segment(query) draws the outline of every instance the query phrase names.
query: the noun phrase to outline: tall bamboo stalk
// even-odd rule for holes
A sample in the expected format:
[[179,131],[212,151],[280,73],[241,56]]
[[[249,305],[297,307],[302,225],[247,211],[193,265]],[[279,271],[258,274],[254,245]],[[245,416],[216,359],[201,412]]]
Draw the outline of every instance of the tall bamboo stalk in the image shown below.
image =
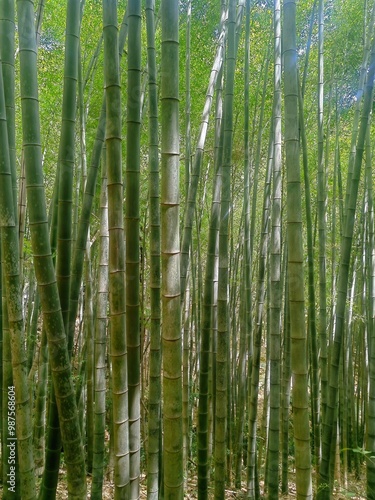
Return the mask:
[[86,497],[85,461],[74,395],[74,391],[66,338],[51,251],[49,236],[48,220],[46,210],[42,168],[42,159],[40,141],[40,130],[36,55],[36,44],[34,26],[34,13],[32,1],[17,0],[19,41],[23,141],[26,171],[27,194],[28,198],[31,239],[36,277],[38,283],[44,320],[50,353],[50,363],[58,410],[68,476],[68,491],[72,498],[82,499]]
[[59,160],[60,165],[59,172],[58,217],[58,228],[56,274],[58,282],[60,298],[64,320],[65,328],[68,326],[70,278],[72,231],[73,180],[75,160],[75,126],[77,105],[76,100],[78,73],[79,36],[80,28],[80,4],[74,0],[69,0],[67,5],[66,22],[66,40],[63,99],[61,134],[59,148]]
[[[327,328],[327,310],[326,271],[326,175],[324,169],[324,124],[323,120],[324,116],[324,59],[323,55],[324,45],[324,0],[319,0],[318,17],[318,52],[318,148],[318,177],[317,181],[318,197],[318,205],[317,203],[318,215],[319,245],[319,321],[318,325],[321,350],[320,359],[321,381],[321,390],[322,408],[324,413],[326,407],[327,393],[327,338],[326,334]],[[320,439],[315,445],[315,453],[318,464],[320,457]],[[317,408],[316,416],[319,418],[319,408]]]
[[107,119],[106,124],[106,146],[108,186],[109,242],[109,294],[111,339],[110,352],[112,364],[112,401],[113,435],[115,466],[115,500],[126,497],[130,495],[129,443],[128,375],[125,312],[125,248],[123,214],[122,210],[123,202],[123,194],[121,136],[121,94],[119,64],[117,8],[117,0],[104,0],[103,6],[104,58],[104,67]]
[[17,198],[18,200],[17,185],[16,156],[16,146],[15,105],[15,13],[15,3],[11,0],[4,0],[0,5],[0,51],[3,76],[4,96],[6,112],[6,123],[8,136],[9,152],[9,161],[12,181],[13,199],[16,226],[18,221]]
[[208,129],[210,113],[213,99],[213,95],[216,82],[223,61],[224,37],[224,29],[219,38],[218,45],[210,75],[209,83],[207,88],[205,101],[193,164],[191,169],[189,186],[187,194],[187,198],[186,207],[184,215],[183,236],[181,246],[181,291],[183,300],[186,284],[186,278],[189,265],[189,259],[192,236],[196,202],[205,143]]
[[141,108],[141,4],[138,0],[128,0],[128,82],[127,105],[127,143],[126,176],[125,226],[126,232],[126,334],[128,354],[129,420],[130,466],[130,499],[139,498],[140,454],[140,316],[139,294],[140,290],[140,257],[139,246],[140,234],[139,230],[140,220],[140,147]]
[[[83,269],[84,258],[90,223],[90,218],[95,195],[96,186],[99,169],[102,150],[105,141],[106,119],[106,99],[104,94],[93,147],[90,161],[80,217],[77,230],[77,238],[74,249],[72,263],[69,314],[69,344],[71,349],[73,340],[76,322],[76,317],[78,312],[79,298]],[[124,13],[119,35],[119,57],[121,57],[126,42],[128,29],[127,18],[127,12]]]
[[161,451],[160,447],[161,437],[161,339],[160,331],[161,325],[160,291],[161,281],[160,244],[160,205],[159,170],[159,156],[158,149],[159,143],[158,124],[157,73],[155,47],[155,0],[147,0],[146,6],[148,73],[149,79],[149,196],[150,210],[149,214],[150,226],[150,291],[151,307],[149,393],[148,443],[147,482],[147,495],[150,500],[157,500],[159,496],[159,488],[161,477]]
[[[305,192],[306,222],[307,243],[308,291],[308,321],[309,343],[309,351],[311,363],[311,391],[312,423],[314,439],[314,447],[315,463],[318,464],[320,455],[320,404],[318,374],[318,360],[317,337],[316,319],[315,302],[315,282],[314,263],[313,240],[313,229],[311,201],[310,182],[308,164],[308,152],[304,116],[304,109],[301,89],[299,89],[299,117],[302,152]],[[321,349],[324,352],[327,348],[322,346]],[[323,371],[322,377],[325,376]]]
[[293,382],[292,388],[293,400],[293,416],[294,432],[297,498],[312,498],[309,413],[307,350],[307,336],[305,327],[303,254],[301,192],[299,153],[298,106],[297,54],[296,37],[296,1],[284,0],[284,62],[285,142],[285,150],[287,178],[287,230],[288,264],[287,273],[290,314],[291,360]]
[[267,461],[268,471],[267,478],[269,499],[278,499],[279,470],[280,397],[281,361],[280,357],[281,345],[280,337],[281,333],[281,242],[282,238],[281,229],[282,180],[281,169],[281,103],[282,99],[281,92],[281,24],[280,1],[276,0],[274,6],[274,26],[275,48],[274,77],[274,112],[273,116],[274,124],[273,186],[271,222],[270,257],[270,347],[270,404],[269,427],[267,454]]
[[223,73],[221,69],[216,86],[215,147],[215,155],[214,159],[215,173],[212,191],[212,198],[205,273],[202,306],[202,327],[200,340],[199,373],[199,393],[197,438],[198,444],[198,491],[199,499],[204,500],[208,497],[210,454],[213,448],[212,441],[214,433],[213,427],[214,399],[215,360],[214,356],[216,333],[216,305],[215,282],[217,274],[218,230],[219,225],[220,209],[221,177],[220,172],[222,148],[218,147],[222,136],[222,79]]
[[[370,132],[370,127],[368,127],[366,137],[366,181],[367,203],[367,217],[366,217],[368,236],[366,247],[367,281],[366,279],[367,299],[367,315],[369,344],[370,348],[369,356],[370,360],[369,365],[369,391],[368,414],[367,432],[366,449],[372,452],[375,448],[375,240],[373,187],[372,172],[372,162]],[[367,494],[370,499],[374,495],[375,491],[375,463],[371,460],[367,460]]]
[[215,424],[215,499],[223,498],[225,493],[227,417],[227,386],[229,342],[229,306],[228,302],[229,270],[229,216],[232,208],[231,197],[231,174],[233,135],[233,103],[236,54],[235,34],[236,22],[235,16],[236,10],[236,2],[232,0],[229,2],[228,23],[226,81],[224,98],[223,139],[223,160],[221,170],[221,196],[219,240],[218,314],[218,323],[216,369],[216,401]]
[[178,62],[179,58],[179,3],[175,0],[162,0],[161,7],[162,39],[161,64],[161,226],[162,302],[163,394],[163,409],[164,451],[163,455],[164,477],[164,494],[166,498],[183,499],[183,489],[182,390],[182,368],[181,307],[179,222],[179,104],[178,100],[179,84]]
[[[72,231],[73,179],[75,160],[75,136],[76,104],[76,94],[78,74],[78,44],[80,28],[80,5],[73,1],[67,3],[66,18],[66,49],[65,53],[62,119],[58,158],[58,189],[56,274],[65,331],[68,332],[69,304],[71,254],[72,246]],[[46,496],[53,495],[57,486],[61,445],[61,438],[58,428],[57,408],[54,402],[55,397],[53,387],[50,396],[51,401],[48,422],[46,456],[47,467],[44,472],[42,483],[42,490],[46,490]]]
[[107,332],[108,322],[107,318],[108,296],[108,257],[109,249],[108,216],[107,177],[107,172],[105,160],[106,152],[104,148],[103,155],[103,159],[100,202],[100,233],[98,267],[98,273],[97,300],[95,324],[94,357],[94,382],[95,398],[94,421],[93,462],[91,495],[93,500],[101,500],[104,477],[105,449],[106,405],[106,376]]
[[372,104],[375,69],[375,45],[373,42],[370,66],[368,72],[363,107],[358,136],[355,159],[352,173],[345,219],[340,250],[341,256],[337,292],[337,298],[335,318],[334,340],[331,349],[327,411],[323,423],[322,446],[322,453],[318,484],[318,500],[328,500],[330,496],[330,486],[329,463],[331,455],[330,446],[333,434],[333,424],[338,392],[339,370],[339,363],[341,352],[343,334],[345,326],[345,318],[346,300],[348,288],[349,272],[358,192],[365,141],[367,127]]
[[255,304],[255,315],[253,339],[249,339],[252,344],[252,355],[249,360],[248,400],[248,430],[247,469],[247,498],[254,499],[259,497],[259,477],[257,471],[257,449],[256,445],[257,429],[258,396],[259,392],[260,364],[261,349],[266,293],[266,272],[267,256],[269,248],[270,230],[271,183],[274,151],[273,127],[270,134],[265,184],[263,202],[261,229],[261,238],[259,244],[259,257],[257,286]]
[[35,482],[32,443],[31,408],[27,377],[27,359],[25,347],[22,302],[21,295],[20,277],[18,228],[16,222],[17,205],[14,204],[13,195],[12,180],[5,100],[3,81],[2,65],[0,65],[0,218],[3,271],[2,275],[5,289],[6,304],[8,319],[13,377],[13,384],[7,388],[5,403],[8,439],[6,445],[9,450],[8,462],[9,468],[9,475],[6,481],[8,492],[19,494],[15,491],[16,483],[16,447],[18,450],[21,495],[26,499],[35,498]]

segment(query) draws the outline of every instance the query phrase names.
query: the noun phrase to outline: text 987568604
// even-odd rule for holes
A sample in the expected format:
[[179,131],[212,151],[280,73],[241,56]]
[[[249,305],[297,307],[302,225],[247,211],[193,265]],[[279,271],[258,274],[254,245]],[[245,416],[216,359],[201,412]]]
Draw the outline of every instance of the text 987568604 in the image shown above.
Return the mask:
[[8,425],[8,431],[7,446],[9,449],[8,462],[9,468],[9,472],[7,473],[8,479],[7,477],[8,490],[15,493],[16,481],[16,440],[17,442],[16,433],[16,413],[15,390],[14,386],[8,386],[8,413],[7,417]]

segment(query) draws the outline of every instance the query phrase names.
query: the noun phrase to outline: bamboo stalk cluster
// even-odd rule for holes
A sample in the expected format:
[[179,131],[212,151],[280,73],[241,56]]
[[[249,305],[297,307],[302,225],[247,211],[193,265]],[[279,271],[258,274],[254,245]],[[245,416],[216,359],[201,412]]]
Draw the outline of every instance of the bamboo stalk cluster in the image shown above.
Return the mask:
[[[118,13],[124,2],[65,2],[64,66],[61,75],[61,123],[57,125],[56,167],[44,164],[48,148],[41,96],[48,91],[40,86],[44,57],[43,36],[51,11],[44,1],[0,1],[0,292],[0,381],[2,498],[41,499],[58,498],[59,471],[64,468],[69,499],[102,498],[106,487],[115,499],[181,499],[191,493],[201,499],[223,499],[233,487],[250,499],[277,498],[295,488],[297,498],[331,499],[339,487],[349,495],[354,487],[375,499],[375,260],[371,115],[375,72],[374,5],[363,2],[362,47],[357,98],[351,109],[340,109],[338,94],[345,85],[332,75],[341,68],[332,47],[335,8],[318,0],[307,6],[292,0],[271,3],[229,0],[209,11],[210,2],[161,0],[159,12],[154,0],[129,0],[120,25]],[[86,40],[89,23],[99,24],[96,46]],[[366,477],[349,486],[350,473],[359,478],[366,467]],[[55,179],[52,196],[46,179],[50,174]],[[195,76],[204,71],[208,82]]]

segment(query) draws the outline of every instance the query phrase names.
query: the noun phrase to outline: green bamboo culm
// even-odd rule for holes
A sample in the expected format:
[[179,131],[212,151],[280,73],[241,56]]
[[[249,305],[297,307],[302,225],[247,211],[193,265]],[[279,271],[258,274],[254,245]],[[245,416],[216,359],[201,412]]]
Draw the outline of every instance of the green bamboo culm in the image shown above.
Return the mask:
[[180,265],[179,224],[179,59],[179,2],[175,0],[162,0],[161,7],[162,39],[161,63],[161,226],[162,302],[163,396],[163,419],[164,441],[163,445],[164,487],[164,497],[179,500],[183,498],[183,453],[182,410],[182,363]]
[[[249,114],[250,108],[249,104],[250,68],[250,0],[246,0],[245,5],[245,53],[244,76],[244,128],[243,132],[244,146],[244,181],[243,202],[244,218],[244,244],[243,285],[242,293],[244,304],[242,310],[241,318],[242,332],[241,340],[247,342],[247,346],[250,346],[250,338],[252,329],[251,266],[250,216],[250,153]],[[251,354],[250,350],[241,345],[240,354],[241,380],[239,390],[239,409],[236,416],[236,436],[235,483],[236,487],[240,487],[242,478],[242,461],[244,437],[244,426],[246,413],[244,410],[247,393],[246,372],[249,371],[250,365],[246,360],[251,358]]]
[[361,119],[358,134],[356,151],[350,187],[348,185],[349,190],[345,221],[340,250],[341,256],[337,292],[337,305],[335,314],[336,320],[335,324],[334,341],[331,348],[330,373],[329,377],[327,407],[323,421],[321,462],[319,467],[318,490],[318,500],[326,500],[330,499],[330,469],[329,465],[331,452],[330,444],[332,440],[334,416],[338,397],[339,368],[342,345],[343,333],[345,326],[345,313],[349,279],[349,272],[353,239],[356,209],[363,154],[365,145],[366,132],[368,125],[370,112],[372,107],[375,69],[375,43],[373,42],[371,57],[368,73]]
[[212,429],[213,413],[213,404],[212,400],[213,390],[213,364],[210,349],[213,343],[214,333],[216,326],[216,315],[213,311],[215,302],[214,283],[217,277],[218,229],[219,231],[220,208],[221,178],[220,172],[222,147],[218,147],[222,136],[222,89],[223,65],[222,65],[216,82],[215,141],[214,169],[215,173],[212,189],[212,198],[208,237],[207,254],[204,281],[202,311],[199,364],[199,397],[197,433],[198,479],[198,495],[200,500],[206,500],[208,496],[210,453],[213,435]]
[[229,323],[228,298],[229,274],[228,262],[229,248],[229,216],[231,209],[231,171],[233,136],[233,105],[234,83],[236,56],[235,30],[236,26],[236,0],[229,1],[226,71],[226,83],[224,97],[223,141],[223,157],[221,169],[221,206],[219,236],[218,314],[217,350],[216,365],[216,403],[215,426],[215,499],[224,498],[225,494],[227,431],[227,389],[229,336],[228,327]]
[[[58,173],[59,177],[58,186],[57,237],[56,268],[57,282],[65,329],[67,336],[69,352],[73,340],[69,338],[68,324],[69,314],[69,300],[71,277],[72,230],[73,180],[75,157],[75,143],[76,101],[78,73],[78,63],[80,20],[80,4],[73,0],[69,0],[67,4],[66,17],[66,46],[65,55],[61,134],[59,143],[58,164]],[[57,486],[61,449],[61,438],[58,426],[57,408],[54,401],[55,395],[52,387],[49,407],[46,454],[46,466],[44,471],[41,489],[41,497],[46,499],[55,494]]]
[[[83,270],[84,257],[86,249],[86,244],[90,223],[90,218],[96,189],[97,179],[99,171],[101,155],[105,139],[106,119],[106,103],[104,94],[93,147],[82,206],[77,232],[77,238],[74,247],[71,274],[70,298],[69,309],[69,347],[70,353],[72,349],[76,320],[79,304],[79,299]],[[127,21],[127,13],[125,12],[119,35],[119,56],[121,57],[126,41],[128,28]]]
[[[20,483],[20,491],[22,498],[31,499],[36,498],[34,466],[32,447],[32,435],[31,414],[27,375],[27,358],[25,348],[19,260],[18,244],[19,244],[15,213],[16,209],[13,202],[14,192],[12,188],[12,180],[10,160],[2,66],[0,63],[0,217],[3,271],[8,317],[14,387],[7,388],[5,404],[7,419],[8,440],[13,435],[15,441],[8,441],[6,445],[14,454],[14,460],[17,446],[18,452]],[[13,494],[20,495],[15,489],[15,472],[13,480],[12,470],[15,471],[15,460],[14,467],[9,467],[9,477],[14,483],[13,489],[7,477],[7,489],[10,498]],[[12,453],[8,458],[7,464],[11,465]],[[11,433],[9,427],[15,428]],[[14,449],[9,448],[13,444]]]
[[308,166],[308,155],[304,115],[304,107],[301,89],[299,86],[299,113],[300,135],[302,150],[302,156],[304,176],[306,217],[307,262],[308,274],[308,322],[309,344],[311,363],[311,388],[312,426],[314,430],[314,447],[315,463],[320,463],[318,458],[320,451],[320,403],[318,379],[318,360],[317,337],[315,302],[315,279],[313,249],[313,228],[311,204],[310,183]]
[[[66,27],[66,39],[62,117],[62,121],[58,160],[59,164],[58,222],[57,256],[56,267],[56,272],[65,328],[68,333],[69,301],[71,277],[72,233],[73,180],[75,157],[75,130],[77,103],[78,62],[79,48],[80,20],[81,14],[80,3],[75,0],[69,0],[67,4]],[[69,351],[74,340],[68,336]]]
[[36,42],[34,24],[34,3],[26,0],[17,0],[19,43],[23,144],[26,172],[26,180],[29,209],[30,231],[36,278],[38,283],[44,322],[46,330],[50,355],[50,363],[58,411],[67,472],[69,498],[76,499],[86,499],[86,484],[84,452],[81,437],[66,338],[50,244],[42,166],[36,54]]
[[125,250],[123,212],[122,147],[121,132],[121,96],[118,43],[117,0],[103,0],[104,62],[104,70],[107,118],[106,125],[106,155],[108,184],[109,252],[109,294],[111,339],[110,344],[110,352],[112,363],[112,398],[113,438],[115,458],[115,500],[129,497],[129,483],[130,479],[129,466],[129,431],[128,386],[127,356],[125,310]]
[[16,226],[18,224],[17,197],[17,175],[16,168],[15,121],[15,68],[14,64],[15,44],[15,5],[13,0],[3,0],[0,4],[0,50],[3,75],[4,94],[6,113],[7,126],[9,150],[9,160],[12,180],[13,200]]
[[[326,267],[326,200],[327,196],[326,189],[326,174],[324,171],[324,115],[323,116],[324,91],[324,0],[319,0],[319,8],[318,12],[319,26],[319,43],[318,78],[318,175],[317,179],[318,197],[318,217],[319,239],[319,320],[318,329],[321,349],[320,356],[321,386],[321,401],[322,413],[324,414],[326,408],[327,396],[328,365],[327,358],[327,302]],[[320,460],[318,451],[320,447],[320,442],[315,442],[314,446],[317,459]]]
[[105,158],[106,152],[104,149],[103,157],[100,204],[100,236],[99,261],[95,326],[95,345],[94,349],[95,367],[94,366],[95,378],[94,382],[95,390],[94,425],[93,460],[92,483],[91,498],[94,500],[102,500],[103,477],[105,460],[105,440],[106,418],[106,365],[107,341],[106,337],[107,331],[108,284],[108,254],[109,250],[108,217],[107,176]]
[[150,348],[149,396],[148,437],[147,484],[147,497],[151,500],[158,500],[161,475],[160,465],[161,409],[161,338],[160,334],[161,322],[160,290],[161,286],[160,239],[160,195],[159,154],[158,149],[159,145],[158,122],[158,96],[155,42],[155,0],[146,0],[147,47],[149,88],[149,203],[150,209],[149,213],[150,235],[150,297],[151,305]]
[[125,219],[126,229],[126,332],[128,355],[129,419],[130,499],[139,499],[140,453],[140,330],[140,304],[139,300],[140,284],[139,226],[140,220],[140,141],[141,119],[141,4],[138,0],[129,0],[128,5],[128,81],[127,104],[127,142]]
[[271,180],[273,171],[274,155],[274,144],[273,123],[270,133],[268,151],[268,157],[265,180],[261,226],[262,230],[259,245],[258,256],[259,262],[255,303],[256,315],[254,321],[254,329],[253,338],[249,338],[249,344],[253,346],[249,358],[249,365],[248,382],[249,388],[248,401],[249,413],[248,420],[249,432],[247,456],[247,498],[251,499],[258,498],[260,494],[258,470],[257,469],[257,413],[259,390],[260,366],[263,325],[263,319],[265,307],[267,262],[267,257],[269,252],[270,228],[271,219],[270,215],[271,209]]
[[[13,190],[14,215],[16,215],[17,193],[14,140],[15,133],[14,118],[15,120],[14,99],[15,88],[14,81],[15,27],[14,19],[15,11],[15,3],[11,0],[6,0],[0,3],[0,49],[3,78],[5,116],[4,114],[7,131],[7,138],[4,134],[3,140],[7,141],[6,147],[7,162],[11,172],[12,185],[9,189]],[[3,427],[2,440],[2,449],[3,463],[2,470],[4,490],[3,491],[4,498],[14,494],[8,490],[11,486],[7,481],[10,470],[9,457],[10,450],[7,446],[9,435],[9,430],[7,430],[7,416],[8,410],[7,405],[8,401],[6,396],[9,386],[13,386],[13,377],[12,373],[11,360],[8,318],[6,295],[5,277],[3,274],[3,288],[1,297],[4,302],[4,328],[2,332],[2,348],[0,353],[1,359],[1,410],[4,414],[1,418],[1,423]],[[15,471],[17,479],[16,485],[18,497],[20,493],[19,483],[18,452],[16,455]]]
[[[375,235],[374,212],[373,187],[373,173],[371,149],[372,148],[370,136],[370,128],[368,126],[366,136],[366,189],[368,201],[368,209],[367,220],[369,236],[369,243],[367,259],[368,263],[368,275],[367,279],[368,293],[368,305],[369,309],[368,316],[368,326],[370,342],[370,362],[369,393],[367,433],[366,449],[373,452],[375,448],[375,399],[373,396],[375,393]],[[367,492],[368,498],[374,498],[375,494],[375,463],[371,460],[367,460]]]
[[[100,240],[97,303],[95,325],[95,347],[94,351],[95,361],[95,393],[93,459],[93,475],[91,495],[93,499],[101,499],[102,495],[105,448],[104,436],[105,432],[106,403],[106,350],[108,287],[108,212],[106,154],[105,143],[106,119],[106,97],[104,93],[90,164],[78,227],[76,244],[74,250],[72,268],[72,281],[70,293],[69,328],[69,336],[73,337],[79,303],[79,299],[86,243],[88,236],[92,206],[95,198],[96,187],[100,164],[100,159],[102,155],[102,176],[100,210]],[[125,12],[119,34],[119,57],[121,57],[127,37],[128,28],[127,21],[127,13]]]
[[38,374],[38,384],[36,394],[35,411],[34,416],[33,437],[35,468],[36,473],[39,477],[43,471],[45,450],[45,429],[46,407],[48,380],[48,350],[46,332],[44,327],[41,335]]
[[296,473],[297,498],[312,499],[311,462],[308,389],[307,348],[307,337],[305,325],[303,254],[301,188],[299,156],[298,99],[297,59],[296,36],[296,1],[284,0],[284,30],[283,34],[284,48],[284,88],[285,118],[285,154],[287,178],[287,240],[288,258],[287,277],[289,290],[291,352],[291,365],[293,377],[293,415]]
[[[80,23],[80,4],[75,0],[69,0],[67,6],[66,33],[66,39],[62,117],[62,122],[58,160],[60,165],[59,172],[58,217],[58,228],[56,274],[58,282],[61,305],[66,329],[68,325],[69,307],[70,273],[72,246],[72,221],[73,189],[73,179],[75,156],[75,133],[76,111],[77,107],[76,103],[78,72],[79,39]],[[69,338],[69,345],[73,340]]]
[[183,232],[181,247],[181,299],[183,303],[187,280],[187,274],[189,266],[189,259],[193,230],[194,219],[196,210],[196,201],[199,183],[201,176],[201,167],[203,160],[204,148],[208,130],[209,120],[213,100],[213,96],[217,78],[223,63],[224,35],[224,27],[219,39],[206,93],[206,97],[202,114],[196,150],[189,177],[190,181],[188,186],[186,207],[184,215]]
[[[281,134],[281,27],[280,0],[274,0],[274,25],[275,47],[274,76],[273,132],[274,142],[273,167],[273,186],[271,218],[270,263],[270,348],[270,404],[269,429],[267,453],[267,464],[268,470],[267,477],[269,500],[278,499],[279,474],[279,460],[280,382],[280,359],[281,343],[280,339],[281,299],[281,250],[282,234],[281,230],[282,196],[282,177],[281,170],[282,164],[281,145],[282,141]],[[256,190],[256,183],[253,188]]]

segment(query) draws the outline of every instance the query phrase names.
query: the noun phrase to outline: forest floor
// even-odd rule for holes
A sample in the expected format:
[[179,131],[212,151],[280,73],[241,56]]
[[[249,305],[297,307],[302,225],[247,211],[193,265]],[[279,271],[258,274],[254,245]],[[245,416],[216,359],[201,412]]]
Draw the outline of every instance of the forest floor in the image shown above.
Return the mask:
[[[352,478],[348,478],[347,487],[336,485],[332,497],[337,500],[345,500],[349,499],[358,500],[366,500],[365,489],[365,470],[363,470],[363,479],[359,481]],[[67,500],[68,498],[66,475],[65,469],[60,469],[60,473],[56,499],[59,500]],[[185,499],[190,500],[197,499],[197,479],[196,475],[192,475],[188,480],[185,492]],[[225,499],[246,499],[246,485],[244,481],[241,490],[227,489]],[[113,482],[109,480],[105,480],[103,488],[103,500],[113,500],[114,496],[114,486]],[[293,474],[290,475],[289,490],[287,495],[280,496],[280,499],[292,499],[296,498],[295,484],[293,481]],[[147,499],[147,490],[146,477],[142,475],[141,482],[141,490],[140,499]],[[87,487],[88,491],[87,499],[91,498],[90,492],[91,488],[91,477],[89,475]],[[214,499],[213,489],[211,489],[211,493],[208,497]],[[2,498],[2,487],[0,484],[0,498]],[[262,490],[261,492],[261,498],[265,498]]]
[[[336,485],[332,498],[338,500],[345,500],[349,499],[358,500],[366,500],[365,489],[365,470],[363,470],[363,479],[359,482],[353,478],[348,478],[347,487]],[[198,498],[197,491],[197,477],[194,475],[189,478],[186,486],[184,498],[188,500],[194,500]],[[67,500],[68,498],[65,471],[61,470],[57,496],[57,500]],[[227,489],[225,499],[246,499],[246,484],[244,481],[241,490]],[[114,496],[114,487],[113,482],[107,480],[104,484],[103,491],[103,500],[113,500]],[[287,495],[280,495],[280,499],[292,499],[296,498],[295,484],[293,481],[293,474],[290,475],[289,490]],[[147,485],[145,475],[141,479],[141,490],[140,499],[147,499],[146,489]],[[91,486],[91,479],[89,476],[88,481],[88,494],[87,499],[91,498],[90,492]],[[212,488],[208,498],[213,499],[214,497]],[[265,498],[263,491],[261,491],[261,498]],[[261,483],[261,488],[264,486]]]

